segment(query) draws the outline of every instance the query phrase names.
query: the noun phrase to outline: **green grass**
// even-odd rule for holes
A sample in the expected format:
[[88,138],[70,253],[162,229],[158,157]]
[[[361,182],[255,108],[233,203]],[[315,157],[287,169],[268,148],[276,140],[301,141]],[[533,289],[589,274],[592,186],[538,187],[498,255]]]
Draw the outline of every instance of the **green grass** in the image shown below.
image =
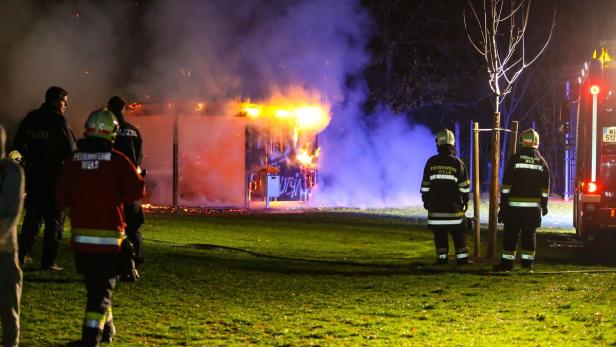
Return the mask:
[[[434,251],[432,235],[424,226],[393,214],[378,215],[359,211],[270,214],[248,213],[211,213],[207,215],[149,215],[143,228],[147,260],[142,270],[142,279],[136,283],[120,283],[114,293],[114,313],[118,334],[115,346],[240,346],[251,345],[274,346],[377,346],[524,345],[545,346],[616,345],[616,274],[607,272],[496,275],[485,272],[492,266],[483,260],[460,272],[454,264],[443,268],[432,266]],[[22,346],[62,346],[78,338],[85,301],[85,288],[75,271],[66,240],[62,245],[60,262],[67,270],[58,274],[26,270],[22,307]],[[539,239],[537,272],[572,270],[613,270],[613,262],[605,261],[598,265],[572,250],[548,249],[545,233]]]

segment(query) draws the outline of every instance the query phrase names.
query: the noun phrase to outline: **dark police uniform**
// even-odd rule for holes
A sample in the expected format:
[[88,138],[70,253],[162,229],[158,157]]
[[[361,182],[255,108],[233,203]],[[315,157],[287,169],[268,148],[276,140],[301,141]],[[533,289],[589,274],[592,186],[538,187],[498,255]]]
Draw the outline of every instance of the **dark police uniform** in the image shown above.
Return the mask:
[[25,166],[26,184],[25,215],[19,239],[19,261],[23,264],[25,256],[31,254],[34,243],[42,222],[45,224],[44,239],[44,246],[42,258],[42,268],[49,268],[55,265],[59,244],[62,237],[64,216],[55,203],[55,189],[60,173],[63,161],[75,148],[75,138],[64,116],[49,105],[45,103],[40,108],[29,113],[20,124],[14,142],[14,147],[22,154]]
[[455,154],[452,145],[439,145],[438,154],[428,159],[424,169],[421,191],[424,206],[428,211],[428,225],[433,231],[438,263],[443,264],[448,262],[448,233],[452,233],[456,255],[456,259],[459,264],[468,263],[468,251],[464,224],[465,220],[464,212],[468,203],[469,197],[470,183],[465,165]]
[[499,217],[504,223],[504,234],[501,264],[496,267],[497,270],[511,270],[515,261],[518,238],[521,237],[521,262],[523,267],[531,269],[535,257],[536,239],[535,231],[541,224],[542,211],[546,215],[549,192],[550,175],[547,163],[536,148],[528,147],[522,147],[519,152],[511,156],[507,162],[502,183]]
[[[125,154],[136,167],[140,166],[143,157],[142,148],[142,139],[139,130],[130,123],[125,121],[124,116],[121,112],[113,112],[118,119],[120,126],[114,145],[115,149]],[[140,200],[135,202],[125,203],[124,205],[126,228],[126,235],[133,245],[135,253],[135,260],[138,264],[143,262],[144,258],[142,248],[143,243],[140,228],[144,221],[144,215]]]

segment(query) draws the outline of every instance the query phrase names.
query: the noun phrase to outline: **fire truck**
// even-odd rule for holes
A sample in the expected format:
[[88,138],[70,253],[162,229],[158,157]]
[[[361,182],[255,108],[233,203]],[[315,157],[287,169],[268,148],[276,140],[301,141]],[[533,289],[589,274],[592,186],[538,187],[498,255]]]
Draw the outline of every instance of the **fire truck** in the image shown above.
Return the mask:
[[573,197],[574,215],[573,222],[578,238],[586,243],[602,240],[616,236],[616,61],[613,62],[609,52],[616,52],[616,41],[602,43],[600,48],[595,51],[591,60],[585,64],[579,79],[579,92],[577,100],[569,104],[574,107],[565,107],[566,112],[561,113],[561,118],[564,122],[566,138],[570,135],[568,153],[574,159],[571,172],[572,184],[574,191]]

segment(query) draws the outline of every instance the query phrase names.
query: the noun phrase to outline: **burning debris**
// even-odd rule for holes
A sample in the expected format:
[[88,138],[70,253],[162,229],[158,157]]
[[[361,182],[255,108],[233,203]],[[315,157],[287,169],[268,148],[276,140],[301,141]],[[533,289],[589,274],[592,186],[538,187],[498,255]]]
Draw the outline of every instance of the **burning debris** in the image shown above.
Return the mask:
[[132,103],[127,106],[127,114],[139,127],[145,138],[153,138],[157,141],[146,141],[144,145],[144,166],[148,169],[150,193],[147,200],[152,204],[213,207],[247,207],[251,201],[261,201],[272,195],[267,186],[268,176],[276,176],[277,186],[275,199],[283,201],[307,201],[315,184],[318,168],[318,133],[325,129],[330,121],[329,105],[320,102],[317,96],[306,97],[307,93],[294,89],[287,94],[295,97],[280,94],[263,103],[240,101],[213,103],[200,101],[189,103]]

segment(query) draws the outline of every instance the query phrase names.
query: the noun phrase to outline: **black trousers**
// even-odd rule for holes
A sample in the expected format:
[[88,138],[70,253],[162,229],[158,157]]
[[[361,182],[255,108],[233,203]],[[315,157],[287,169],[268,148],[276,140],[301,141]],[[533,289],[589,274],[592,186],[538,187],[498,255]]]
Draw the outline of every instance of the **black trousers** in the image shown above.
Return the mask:
[[434,234],[434,239],[437,256],[437,260],[441,263],[447,262],[449,249],[448,235],[451,233],[456,253],[456,257],[457,261],[462,262],[468,260],[468,253],[466,231],[463,224],[459,224],[457,225],[446,225],[430,226]]
[[19,244],[19,260],[22,265],[26,255],[31,255],[35,240],[40,230],[42,224],[44,223],[44,238],[43,253],[41,263],[41,268],[46,268],[55,264],[57,257],[58,250],[63,233],[64,214],[52,204],[38,205],[30,204],[30,206],[26,206],[26,211],[18,240]]
[[112,320],[111,310],[112,300],[112,293],[117,281],[117,269],[119,258],[118,254],[75,253],[75,257],[77,272],[83,274],[87,292],[87,300],[82,333],[82,346],[96,346],[102,337],[102,332],[106,323]]
[[[510,222],[504,224],[503,245],[503,254],[515,255],[518,244],[518,238],[521,242],[522,264],[527,266],[532,264],[534,260],[534,255],[536,248],[536,227],[534,223],[530,225],[519,223]],[[506,259],[511,261],[513,264],[513,259]]]
[[144,223],[144,215],[140,200],[135,202],[124,204],[124,213],[126,225],[125,232],[128,238],[131,242],[133,246],[135,254],[136,261],[143,259],[143,243],[142,236],[140,230],[141,225]]

